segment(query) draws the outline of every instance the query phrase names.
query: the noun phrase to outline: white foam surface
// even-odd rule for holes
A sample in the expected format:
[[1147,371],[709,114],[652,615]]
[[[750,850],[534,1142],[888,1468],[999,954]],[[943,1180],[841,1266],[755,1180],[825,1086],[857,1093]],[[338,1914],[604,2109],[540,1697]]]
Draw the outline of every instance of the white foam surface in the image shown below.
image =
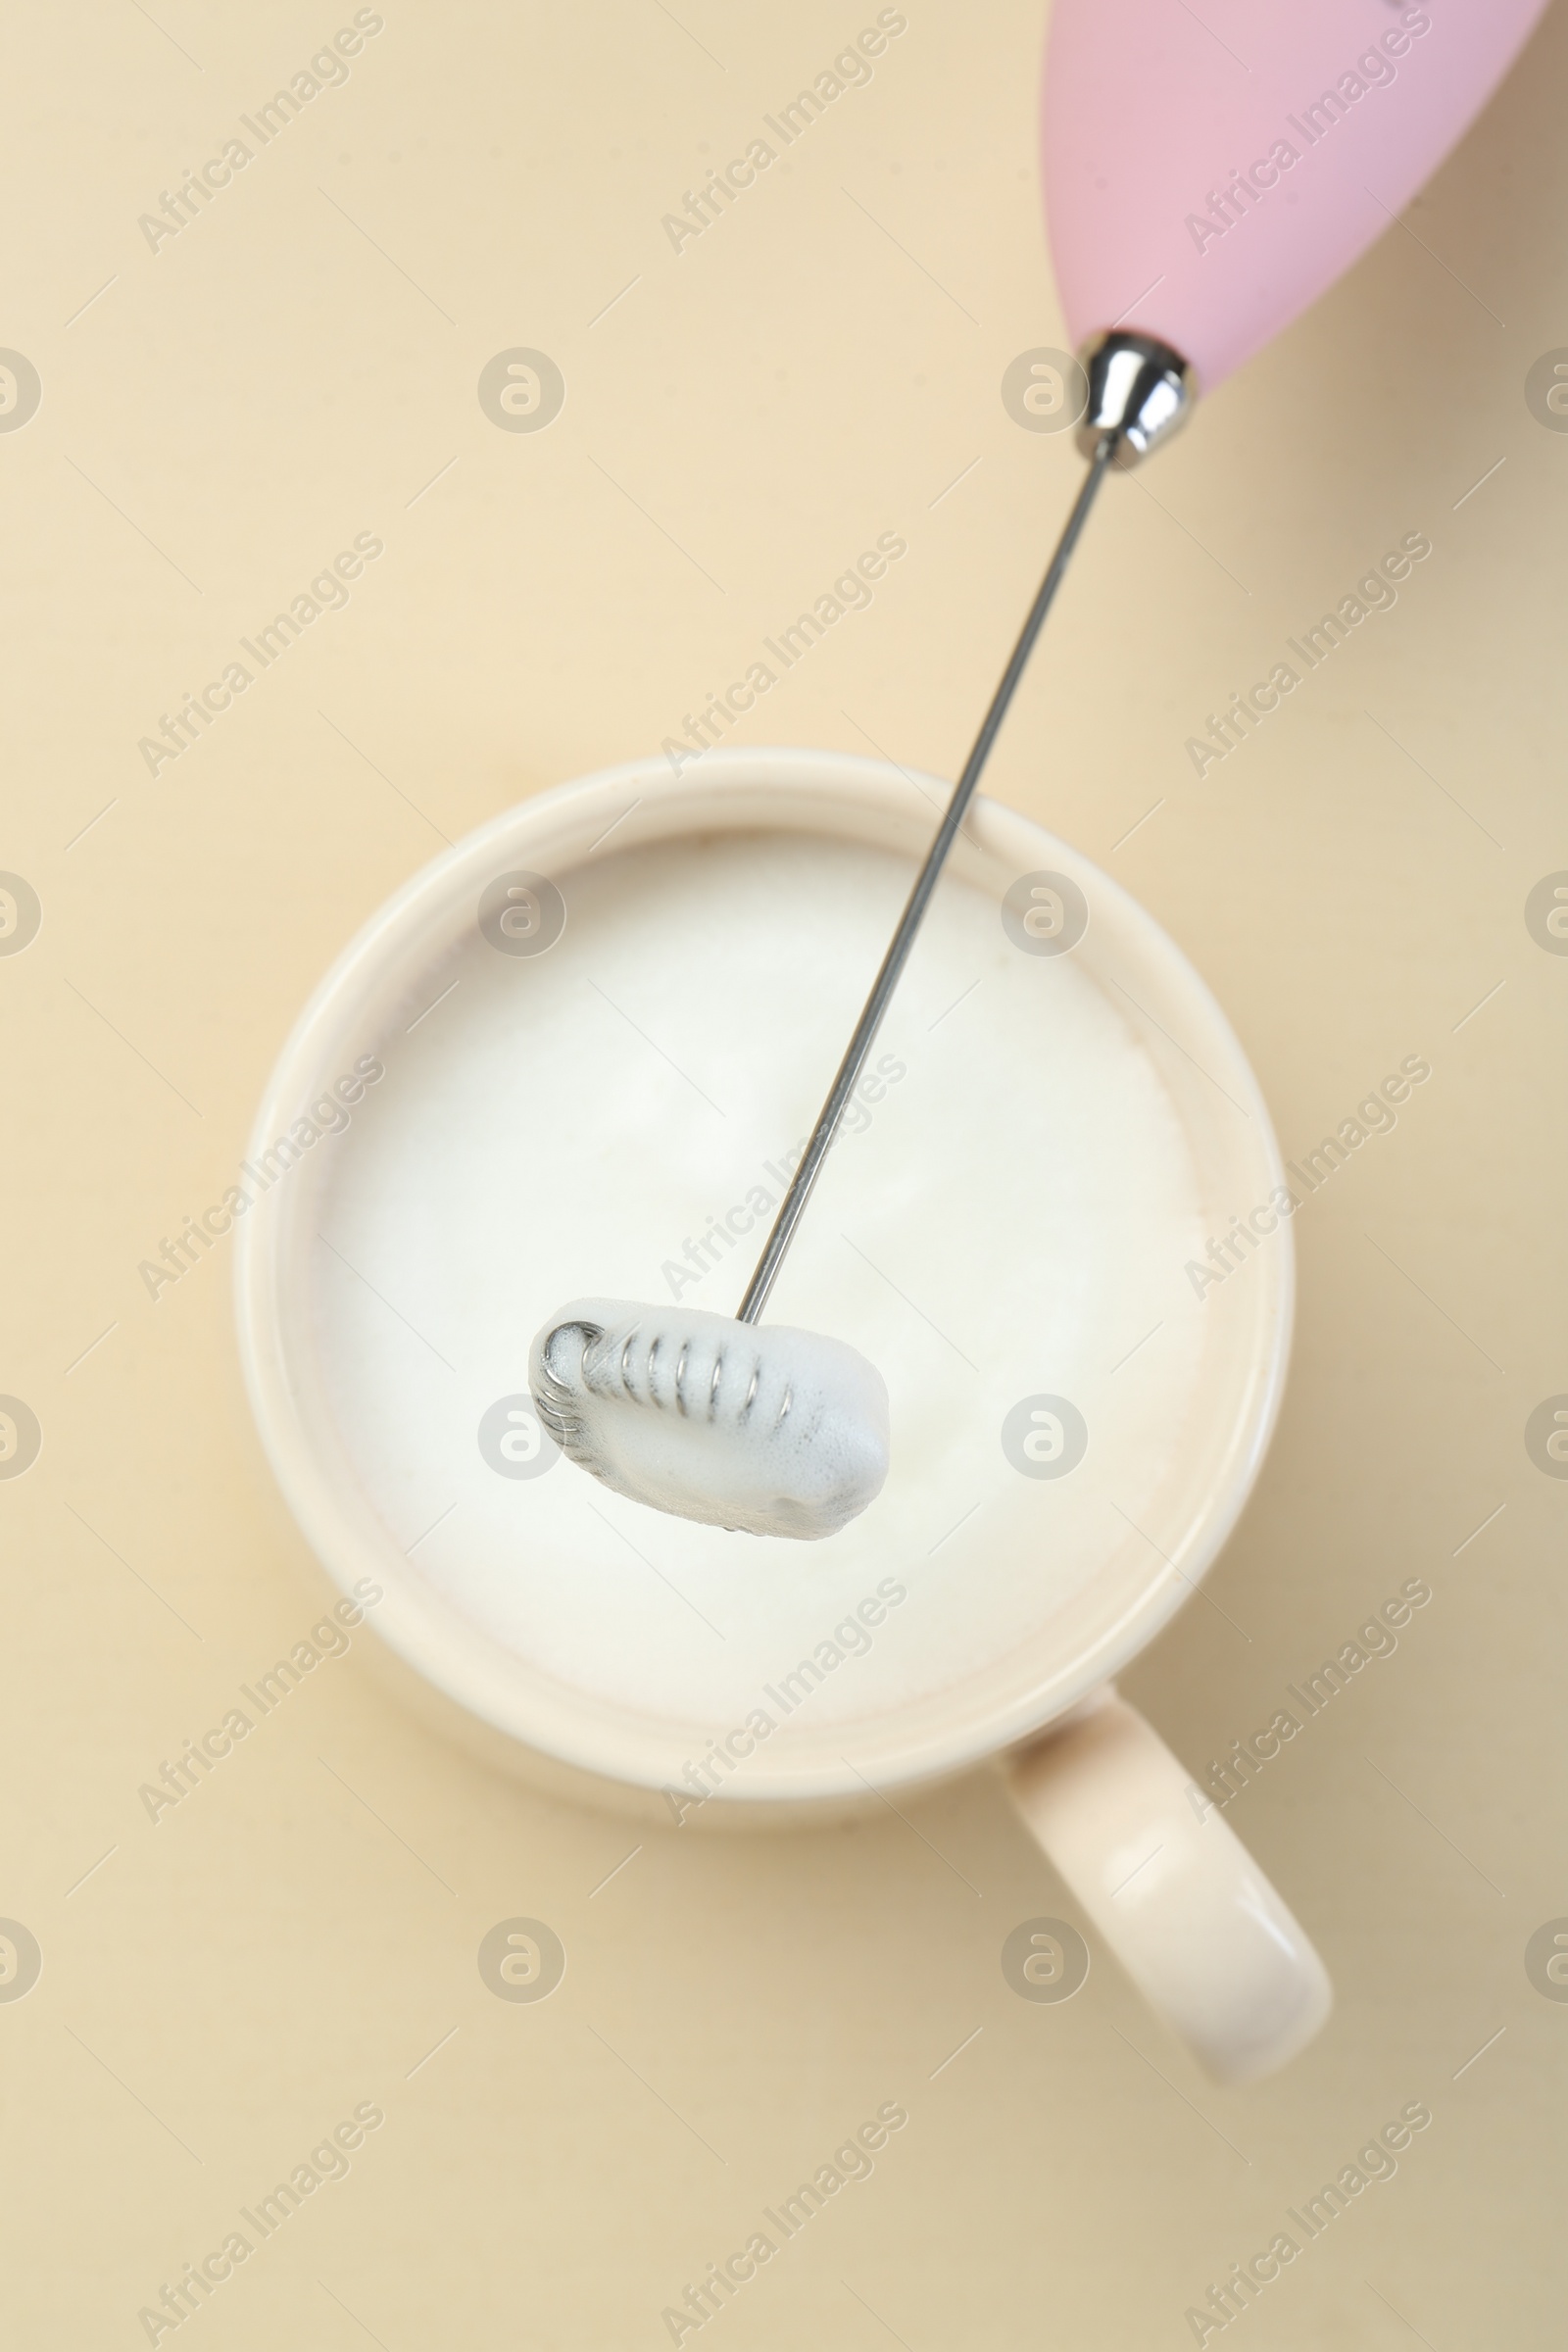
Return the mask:
[[[430,980],[435,1011],[379,1047],[388,1071],[335,1138],[314,1269],[316,1336],[344,1446],[394,1540],[450,1604],[530,1664],[602,1700],[723,1728],[805,1658],[841,1653],[802,1710],[814,1726],[872,1715],[1009,1654],[1080,1587],[1155,1494],[1197,1391],[1202,1316],[1182,1268],[1205,1247],[1186,1139],[1157,1070],[1079,959],[1020,954],[981,890],[945,878],[873,1056],[863,1124],[836,1144],[768,1307],[778,1321],[842,1338],[879,1368],[891,1395],[892,1469],[878,1501],[838,1535],[810,1545],[672,1520],[609,1492],[562,1458],[540,1477],[498,1476],[476,1440],[486,1409],[528,1389],[528,1342],[563,1300],[596,1294],[735,1312],[793,1149],[804,1142],[912,877],[908,861],[869,847],[794,835],[731,835],[606,854],[562,879],[569,920],[548,955],[508,957],[476,933]],[[1088,1452],[1067,1477],[1024,1477],[1003,1451],[1002,1423],[1021,1398],[1064,1396],[1088,1423]]]

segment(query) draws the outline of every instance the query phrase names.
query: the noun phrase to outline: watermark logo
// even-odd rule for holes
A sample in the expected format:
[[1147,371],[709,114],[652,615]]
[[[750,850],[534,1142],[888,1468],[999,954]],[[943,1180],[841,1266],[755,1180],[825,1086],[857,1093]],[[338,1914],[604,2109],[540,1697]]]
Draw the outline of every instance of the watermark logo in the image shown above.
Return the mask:
[[1277,2230],[1268,2244],[1243,2263],[1232,2262],[1223,2284],[1209,2283],[1205,2305],[1188,2307],[1184,2316],[1199,2346],[1246,2316],[1264,2284],[1271,2282],[1376,2182],[1392,2180],[1400,2170],[1396,2155],[1412,2147],[1414,2135],[1431,2128],[1434,2113],[1424,2101],[1412,2100],[1327,2180],[1298,2207],[1284,2209],[1290,2228]]
[[[1553,955],[1568,955],[1568,869],[1544,875],[1532,889],[1525,902],[1525,924],[1531,936],[1541,948]],[[9,878],[0,876],[0,885]]]
[[786,149],[794,145],[849,89],[865,87],[873,77],[872,60],[882,58],[893,40],[908,29],[908,19],[897,8],[881,8],[875,25],[867,26],[788,102],[780,105],[776,115],[764,113],[760,119],[770,137],[758,134],[720,170],[709,171],[700,188],[683,191],[682,213],[667,212],[660,221],[676,255],[721,218]]
[[534,432],[546,428],[559,416],[565,399],[565,383],[561,369],[547,354],[528,347],[516,347],[500,352],[486,364],[477,380],[479,406],[494,424],[510,432]]
[[1076,426],[1088,409],[1089,387],[1085,369],[1071,354],[1049,347],[1041,347],[1021,352],[1006,368],[1001,381],[1001,398],[1007,415],[1020,426],[1035,433],[1054,433]]
[[37,1940],[26,1927],[13,1919],[0,1919],[0,2002],[12,2002],[24,1998],[38,1981],[42,1967],[42,1953]]
[[1012,1466],[1027,1478],[1055,1479],[1067,1475],[1084,1459],[1088,1444],[1088,1426],[1081,1412],[1069,1399],[1052,1394],[1027,1396],[1012,1407],[1002,1424],[1002,1447]]
[[532,1479],[546,1474],[560,1457],[560,1447],[539,1421],[531,1396],[524,1393],[500,1397],[483,1414],[476,1429],[479,1451],[492,1470],[509,1479]]
[[[1307,152],[1321,142],[1374,89],[1391,85],[1398,76],[1395,60],[1405,58],[1413,42],[1431,30],[1433,21],[1420,6],[1404,6],[1397,24],[1392,25],[1319,95],[1301,103],[1299,114],[1286,114],[1284,122],[1299,146],[1282,129],[1267,149],[1243,172],[1233,167],[1221,185],[1204,192],[1205,213],[1188,212],[1184,223],[1199,254],[1242,222]],[[1293,192],[1285,201],[1292,205],[1298,200]]]
[[37,370],[25,356],[14,350],[0,348],[0,432],[16,431],[25,425],[40,406],[42,386]]
[[684,736],[666,735],[661,746],[674,775],[715,746],[760,700],[850,612],[867,610],[874,600],[874,585],[888,576],[890,564],[904,561],[909,545],[900,532],[889,529],[878,534],[874,547],[868,548],[787,625],[778,625],[776,635],[764,635],[760,641],[769,660],[752,660],[744,674],[718,693],[711,693],[699,714],[689,711],[683,715]]
[[532,2002],[546,1999],[562,1982],[565,1969],[565,1950],[559,1937],[544,1922],[519,1916],[498,1922],[479,1942],[477,1959],[479,1973],[486,1985],[497,1997],[514,2002]]
[[137,1269],[154,1303],[158,1302],[163,1288],[174,1284],[195,1267],[274,1184],[321,1139],[345,1130],[352,1122],[350,1108],[365,1099],[367,1088],[380,1083],[386,1074],[385,1065],[374,1055],[360,1055],[350,1072],[344,1073],[265,1149],[258,1149],[256,1160],[241,1160],[238,1173],[247,1181],[229,1186],[220,1201],[210,1204],[198,1218],[187,1215],[175,1238],[161,1237],[161,1260],[144,1259]]
[[867,2180],[876,2170],[874,2158],[889,2146],[890,2135],[905,2129],[910,2120],[907,2108],[898,2100],[884,2100],[873,2117],[866,2120],[788,2196],[781,2196],[777,2207],[760,2208],[761,2226],[720,2263],[709,2263],[700,2283],[684,2282],[681,2304],[665,2306],[661,2315],[669,2339],[678,2346],[722,2314],[741,2284],[749,2282],[835,2198],[853,2182]]
[[24,951],[36,935],[41,923],[41,903],[31,886],[23,876],[7,871],[0,871],[0,956],[16,955]]
[[1312,625],[1284,641],[1291,659],[1276,661],[1265,679],[1255,683],[1247,694],[1233,689],[1224,711],[1205,714],[1206,736],[1190,735],[1184,746],[1198,777],[1202,778],[1208,766],[1222,760],[1255,734],[1263,716],[1270,714],[1374,612],[1391,611],[1399,602],[1396,584],[1411,577],[1414,564],[1426,562],[1434,547],[1426,533],[1412,529],[1346,594]]
[[1525,1447],[1531,1459],[1544,1474],[1556,1479],[1568,1478],[1568,1393],[1545,1397],[1531,1413],[1525,1425]]
[[200,216],[261,152],[274,142],[318,96],[351,79],[350,61],[385,28],[385,20],[371,8],[357,9],[352,25],[345,25],[265,102],[256,104],[254,114],[239,113],[237,121],[246,135],[229,134],[197,170],[186,169],[173,190],[160,190],[160,211],[142,213],[137,223],[153,255]]
[[372,1577],[362,1577],[317,1624],[252,1685],[241,1683],[237,1689],[246,1705],[233,1705],[198,1739],[187,1740],[173,1760],[161,1760],[159,1780],[141,1783],[136,1790],[148,1818],[157,1827],[164,1813],[196,1791],[225,1758],[323,1662],[346,1655],[352,1647],[350,1633],[382,1598],[385,1591]]
[[1061,2002],[1071,1998],[1082,1986],[1090,1972],[1090,1950],[1082,1936],[1068,1922],[1042,1916],[1021,1922],[1007,1936],[1001,1947],[1001,1967],[1004,1980],[1017,1996],[1033,2002]]
[[566,906],[561,893],[547,877],[521,869],[499,875],[482,894],[478,909],[478,928],[489,943],[499,952],[514,956],[530,956],[544,954],[558,942],[566,924]]
[[1568,2001],[1568,1918],[1557,1918],[1544,1923],[1528,1940],[1525,1950],[1525,1970],[1531,1984],[1544,1997],[1556,2002]]
[[1068,876],[1046,869],[1026,873],[1013,883],[1000,905],[1003,927],[1012,944],[1027,954],[1044,957],[1070,953],[1084,937],[1089,921],[1089,907],[1084,894]]
[[386,2122],[385,2111],[373,2100],[361,2100],[353,2111],[265,2194],[257,2194],[254,2206],[239,2205],[236,2213],[243,2228],[234,2227],[197,2265],[186,2261],[175,2283],[161,2282],[158,2303],[143,2305],[137,2315],[148,2342],[155,2345],[204,2309],[218,2284],[225,2282],[324,2185],[348,2178],[353,2169],[348,2157]]
[[157,732],[146,733],[136,744],[149,774],[157,778],[162,766],[181,758],[263,673],[271,667],[327,612],[342,612],[352,600],[348,583],[358,581],[385,554],[385,543],[376,533],[365,529],[264,625],[258,625],[253,636],[238,636],[237,643],[247,660],[231,660],[196,694],[187,693],[174,713],[161,712]]
[[1410,1625],[1414,1611],[1425,1608],[1434,1599],[1433,1589],[1423,1578],[1406,1579],[1396,1593],[1389,1596],[1355,1631],[1355,1636],[1323,1660],[1315,1672],[1303,1672],[1301,1684],[1287,1683],[1284,1688],[1292,1704],[1277,1707],[1268,1723],[1246,1738],[1232,1740],[1227,1757],[1210,1759],[1205,1785],[1188,1784],[1188,1802],[1200,1823],[1214,1809],[1226,1809],[1275,1757],[1375,1660],[1386,1660],[1398,1650],[1397,1633]]
[[0,1395],[0,1479],[16,1478],[25,1473],[36,1459],[41,1448],[42,1435],[40,1423],[30,1407],[23,1400],[15,1396]]
[[1554,432],[1568,431],[1568,348],[1555,348],[1541,355],[1527,372],[1524,382],[1525,403],[1531,414],[1541,425]]

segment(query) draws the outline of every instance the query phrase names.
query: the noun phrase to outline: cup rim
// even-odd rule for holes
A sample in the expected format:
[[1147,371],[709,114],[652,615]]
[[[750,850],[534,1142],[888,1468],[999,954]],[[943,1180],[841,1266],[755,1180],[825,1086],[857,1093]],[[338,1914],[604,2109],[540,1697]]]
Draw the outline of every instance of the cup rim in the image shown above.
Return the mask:
[[[661,755],[614,765],[533,796],[492,818],[421,867],[369,917],[313,991],[277,1059],[251,1130],[250,1158],[286,1127],[346,1040],[365,1041],[399,968],[429,955],[502,862],[564,874],[612,820],[627,849],[696,832],[796,830],[923,852],[951,784],[855,754],[769,747],[706,753],[681,774]],[[297,1298],[289,1288],[293,1198],[275,1215],[252,1213],[237,1223],[234,1286],[238,1347],[254,1418],[279,1489],[318,1561],[345,1595],[368,1574],[385,1589],[369,1622],[382,1642],[457,1706],[519,1745],[592,1778],[649,1791],[674,1786],[697,1731],[553,1684],[426,1587],[330,1468],[324,1438],[295,1381]],[[1026,1740],[1068,1713],[1146,1646],[1194,1591],[1231,1534],[1252,1489],[1280,1412],[1294,1313],[1294,1248],[1283,1219],[1274,1246],[1251,1261],[1250,1352],[1215,1476],[1162,1567],[1084,1650],[993,1704],[960,1703],[957,1691],[834,1730],[834,1756],[797,1756],[734,1775],[712,1799],[724,1812],[862,1798],[866,1789],[942,1779]],[[1286,1178],[1259,1086],[1233,1028],[1204,981],[1151,914],[1110,877],[1023,813],[978,797],[965,826],[977,853],[1017,872],[1051,866],[1091,880],[1099,922],[1116,921],[1175,1001],[1186,1030],[1249,1119],[1260,1199]]]

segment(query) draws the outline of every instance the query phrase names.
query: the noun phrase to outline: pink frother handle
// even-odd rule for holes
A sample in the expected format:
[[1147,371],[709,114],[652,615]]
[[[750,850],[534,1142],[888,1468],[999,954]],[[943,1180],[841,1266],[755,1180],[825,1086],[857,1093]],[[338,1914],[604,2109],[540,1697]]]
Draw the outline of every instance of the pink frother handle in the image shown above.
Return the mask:
[[1545,7],[1536,0],[1200,0],[1194,11],[1178,0],[1054,0],[1044,91],[1044,180],[1054,269],[1074,345],[1112,325],[1160,339],[1190,361],[1200,392],[1210,390],[1316,298],[1390,223],[1477,116]]

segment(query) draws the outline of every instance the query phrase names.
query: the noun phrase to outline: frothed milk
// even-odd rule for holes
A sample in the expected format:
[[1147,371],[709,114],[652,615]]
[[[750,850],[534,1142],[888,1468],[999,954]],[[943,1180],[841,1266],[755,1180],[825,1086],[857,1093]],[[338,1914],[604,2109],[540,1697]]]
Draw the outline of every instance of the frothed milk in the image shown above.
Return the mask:
[[[525,1400],[529,1337],[564,1298],[600,1294],[732,1313],[911,881],[909,861],[870,847],[798,834],[716,834],[602,855],[560,879],[569,919],[547,955],[510,957],[473,933],[430,978],[435,1010],[378,1045],[388,1075],[334,1145],[315,1266],[317,1344],[343,1445],[397,1547],[452,1607],[537,1672],[642,1717],[724,1731],[761,1709],[777,1741],[886,1712],[1038,1642],[1064,1601],[1141,1526],[1196,1409],[1203,1316],[1182,1270],[1205,1246],[1197,1176],[1180,1120],[1155,1065],[1079,957],[1025,955],[1005,934],[995,899],[952,875],[944,879],[872,1057],[857,1128],[836,1143],[767,1309],[772,1319],[843,1338],[879,1367],[891,1392],[892,1469],[879,1501],[839,1535],[811,1546],[703,1527],[631,1504],[559,1458],[540,1476],[500,1476],[479,1448],[480,1419],[504,1397]],[[1041,1397],[1065,1399],[1079,1421],[1032,1416]]]

